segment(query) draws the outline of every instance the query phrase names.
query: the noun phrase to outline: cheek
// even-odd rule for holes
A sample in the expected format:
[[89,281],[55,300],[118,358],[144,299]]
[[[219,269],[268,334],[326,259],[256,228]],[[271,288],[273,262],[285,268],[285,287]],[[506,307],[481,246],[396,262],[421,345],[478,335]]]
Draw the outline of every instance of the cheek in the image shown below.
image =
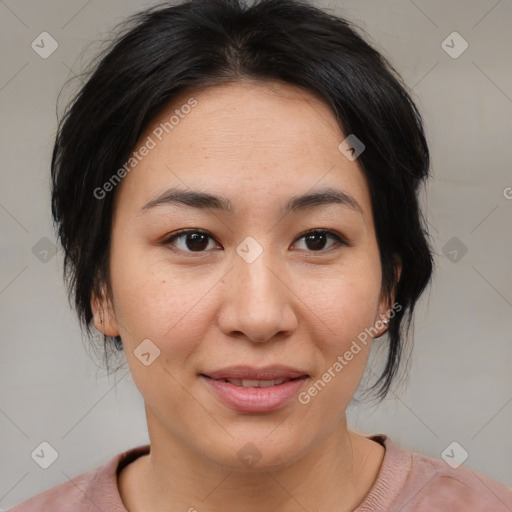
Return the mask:
[[312,336],[317,348],[319,374],[315,375],[310,387],[303,394],[301,403],[311,406],[309,413],[313,416],[317,415],[327,420],[328,416],[333,418],[345,410],[357,389],[365,369],[371,349],[372,339],[366,330],[373,325],[378,305],[380,286],[379,275],[365,267],[365,272],[340,274],[336,280],[332,279],[324,290],[317,289],[307,298],[315,314],[315,332]]
[[376,269],[374,262],[369,261],[365,263],[363,258],[354,258],[341,268],[329,273],[329,276],[303,281],[303,286],[300,290],[301,299],[310,311],[308,316],[315,319],[318,330],[318,339],[325,340],[336,349],[340,350],[356,336],[374,323],[379,304],[381,283],[380,269],[378,261]]
[[142,256],[137,257],[136,251],[132,250],[130,256],[114,260],[115,255],[113,251],[113,261],[119,262],[112,269],[111,275],[114,294],[114,309],[123,340],[133,350],[145,339],[151,339],[161,351],[162,362],[168,357],[173,366],[183,361],[187,356],[204,338],[208,316],[211,306],[208,294],[217,281],[210,275],[194,275],[193,279],[185,267],[173,267],[160,260],[151,262],[145,261]]

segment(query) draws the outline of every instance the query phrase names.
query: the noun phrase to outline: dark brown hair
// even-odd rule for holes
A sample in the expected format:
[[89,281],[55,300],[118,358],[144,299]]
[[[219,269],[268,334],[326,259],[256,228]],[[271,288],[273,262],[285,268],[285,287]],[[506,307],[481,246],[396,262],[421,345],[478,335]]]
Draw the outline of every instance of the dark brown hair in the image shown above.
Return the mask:
[[[365,143],[365,150],[357,159],[369,183],[382,268],[382,292],[388,294],[395,289],[395,300],[401,307],[390,321],[388,333],[388,352],[384,371],[372,388],[381,400],[385,397],[398,369],[415,304],[430,280],[433,270],[433,260],[418,201],[419,186],[429,176],[429,153],[420,114],[400,78],[386,59],[360,36],[347,20],[330,14],[301,0],[258,0],[249,4],[239,0],[191,0],[177,5],[163,4],[139,13],[128,19],[110,47],[98,59],[92,72],[71,103],[59,125],[52,157],[52,214],[64,252],[64,276],[81,324],[90,335],[92,315],[90,300],[92,295],[101,296],[101,285],[110,289],[108,266],[114,192],[98,200],[94,194],[126,161],[146,127],[173,98],[182,91],[246,79],[262,82],[278,80],[301,88],[323,99],[331,108],[345,134],[354,134]],[[395,271],[395,254],[401,259],[402,271],[399,281]],[[105,339],[105,353],[112,340]]]

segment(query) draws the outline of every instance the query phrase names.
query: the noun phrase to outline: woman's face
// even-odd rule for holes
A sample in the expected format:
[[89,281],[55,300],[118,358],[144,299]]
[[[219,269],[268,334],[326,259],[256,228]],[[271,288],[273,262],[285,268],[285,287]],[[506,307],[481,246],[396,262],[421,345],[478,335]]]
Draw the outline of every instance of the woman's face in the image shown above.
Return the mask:
[[[152,445],[169,443],[191,454],[231,468],[247,469],[246,451],[256,456],[258,469],[284,466],[305,455],[344,424],[345,410],[361,380],[372,341],[363,344],[357,338],[366,328],[373,327],[390,306],[381,297],[381,270],[368,186],[356,160],[351,161],[337,148],[345,138],[329,108],[316,98],[291,86],[275,83],[267,86],[246,83],[220,86],[181,96],[152,123],[138,144],[138,161],[117,187],[113,221],[110,268],[113,304],[100,303],[105,321],[95,325],[108,335],[121,335],[131,375],[144,400]],[[279,364],[308,376],[287,384],[257,383],[272,387],[257,390],[205,377],[216,371],[240,365],[257,369]],[[222,201],[201,201],[194,206],[162,198],[169,189],[226,198],[230,209],[221,208]],[[300,196],[318,193],[328,188],[351,199],[333,201],[295,200]],[[356,339],[360,350],[349,359],[345,355]],[[168,240],[183,228],[192,232]],[[307,234],[316,229],[329,231],[315,235]],[[295,197],[294,208],[286,208]]]

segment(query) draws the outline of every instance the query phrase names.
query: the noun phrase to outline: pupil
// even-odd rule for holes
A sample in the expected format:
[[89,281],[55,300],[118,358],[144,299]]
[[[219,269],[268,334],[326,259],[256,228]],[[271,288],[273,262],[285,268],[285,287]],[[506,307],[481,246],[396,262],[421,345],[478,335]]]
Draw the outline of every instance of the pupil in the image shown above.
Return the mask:
[[188,249],[194,251],[199,251],[207,247],[208,243],[207,236],[201,233],[192,233],[187,236],[187,242],[186,244]]
[[[312,233],[306,237],[306,243],[310,249],[321,249],[324,247],[325,243],[326,236],[325,233]],[[320,243],[318,243],[318,239],[315,243],[315,238],[321,238]],[[307,243],[310,242],[313,241],[313,247],[312,247]]]

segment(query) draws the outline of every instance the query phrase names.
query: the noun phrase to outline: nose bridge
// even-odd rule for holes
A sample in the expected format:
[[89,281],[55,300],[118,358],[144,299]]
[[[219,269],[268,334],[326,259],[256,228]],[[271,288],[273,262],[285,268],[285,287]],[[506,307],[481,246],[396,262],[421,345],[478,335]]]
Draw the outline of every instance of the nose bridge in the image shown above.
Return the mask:
[[295,318],[291,304],[291,299],[288,294],[292,293],[281,281],[283,277],[280,263],[274,256],[276,252],[248,236],[236,249],[237,254],[234,255],[233,270],[230,274],[230,280],[225,292],[225,299],[220,317],[220,327],[226,334],[234,332],[242,332],[253,341],[267,341],[280,331],[289,331],[295,327]]
[[282,285],[279,281],[276,276],[279,263],[273,257],[274,253],[267,242],[265,247],[253,237],[248,237],[236,248],[237,256],[235,259],[235,278],[240,284],[240,301],[246,300],[255,304],[255,302],[262,301],[260,305],[269,304],[279,299],[282,290],[280,290]]

